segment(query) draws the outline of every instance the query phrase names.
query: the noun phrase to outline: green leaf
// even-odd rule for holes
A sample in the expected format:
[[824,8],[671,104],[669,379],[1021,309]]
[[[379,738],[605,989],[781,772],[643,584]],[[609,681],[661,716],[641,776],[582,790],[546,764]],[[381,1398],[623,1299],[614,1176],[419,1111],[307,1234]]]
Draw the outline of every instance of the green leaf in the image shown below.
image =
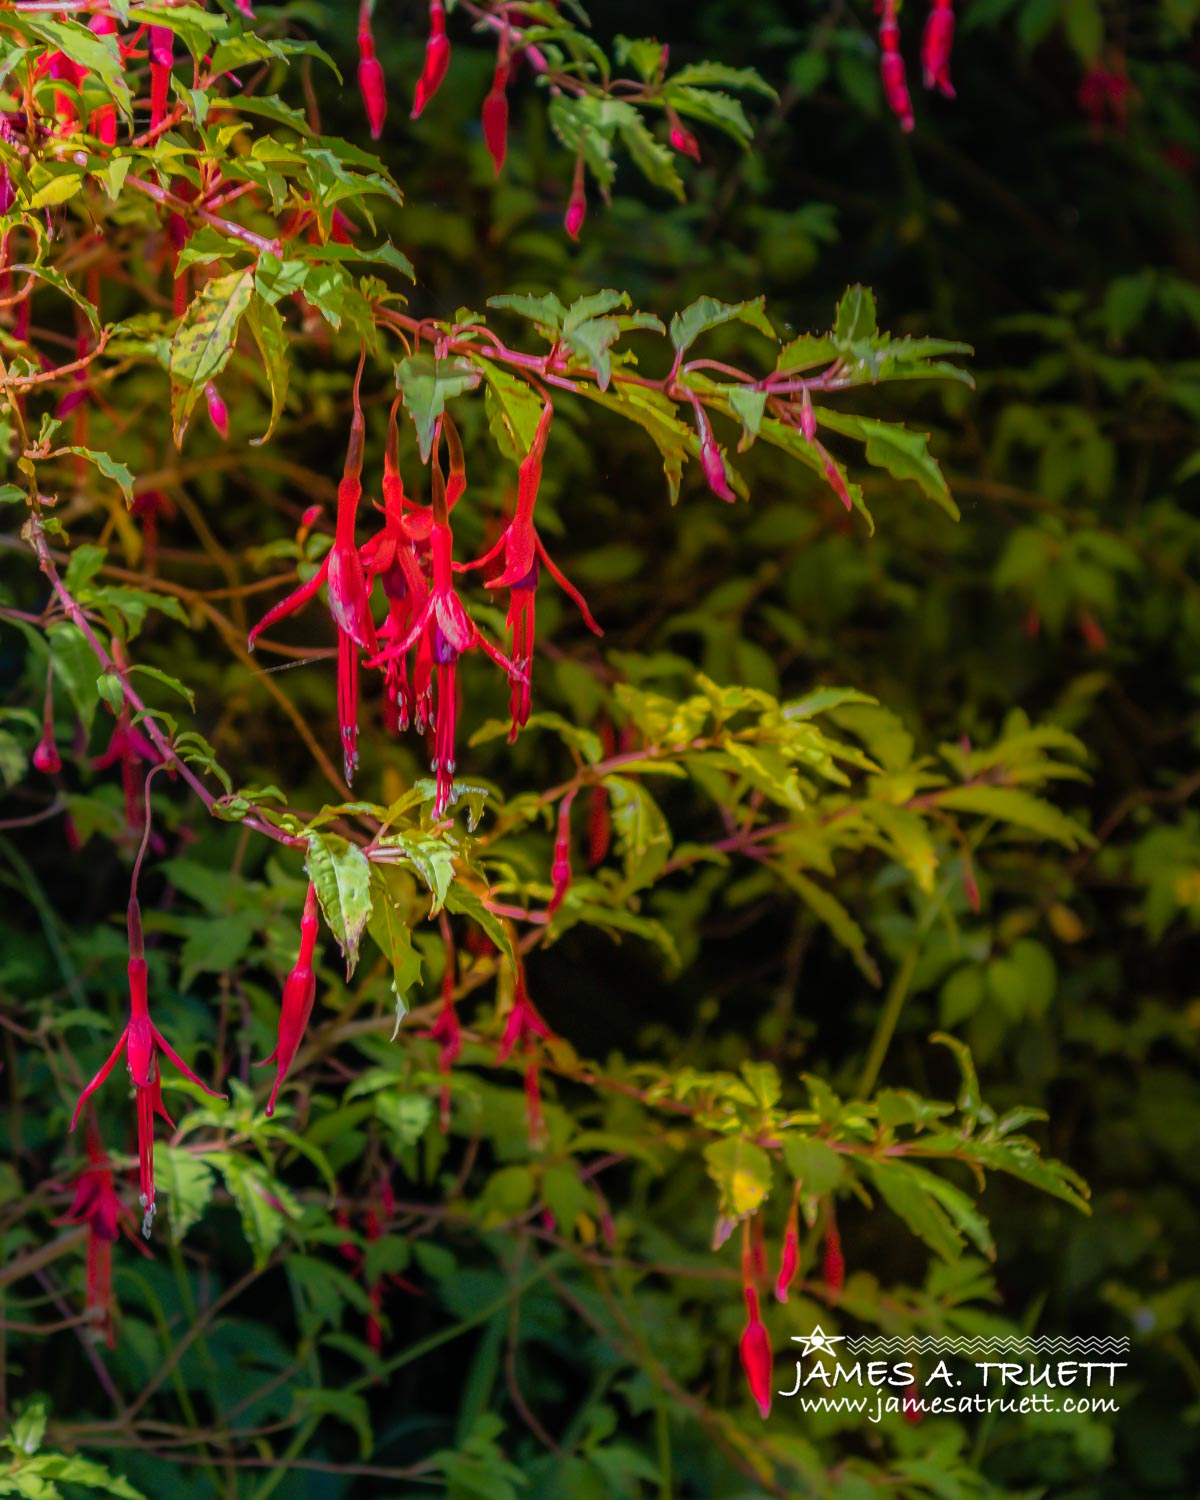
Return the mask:
[[53,457],[69,453],[81,457],[99,469],[101,473],[118,485],[127,506],[131,506],[133,502],[133,475],[127,466],[114,459],[107,453],[76,445],[72,445],[54,451]]
[[845,1173],[845,1159],[822,1139],[790,1134],[783,1136],[782,1147],[783,1158],[788,1170],[806,1197],[822,1198],[832,1192],[843,1180]]
[[613,824],[624,862],[625,890],[631,893],[653,883],[667,861],[671,847],[670,831],[661,811],[647,790],[638,782],[618,776],[608,776],[603,781],[611,800]]
[[205,386],[223,370],[232,354],[241,320],[251,303],[254,289],[254,271],[250,268],[211,280],[205,284],[187,310],[172,340],[169,365],[172,384],[171,404],[174,438],[180,448],[190,415]]
[[506,960],[512,969],[516,969],[516,958],[508,928],[488,909],[474,892],[461,883],[454,883],[446,893],[445,906],[449,912],[467,917],[483,930]]
[[265,1268],[273,1252],[283,1240],[289,1219],[299,1219],[299,1207],[286,1187],[270,1176],[261,1165],[229,1152],[213,1151],[208,1154],[207,1161],[221,1172],[228,1190],[238,1208],[244,1233],[252,1252],[255,1268],[261,1271]]
[[1062,813],[1051,804],[1024,791],[1010,788],[979,786],[963,786],[936,793],[939,808],[982,815],[1025,830],[1074,850],[1083,845],[1092,845],[1095,841],[1084,827]]
[[719,1212],[723,1218],[738,1220],[757,1211],[770,1192],[772,1181],[771,1157],[763,1148],[737,1137],[728,1137],[711,1143],[703,1150],[706,1167],[719,1192]]
[[861,928],[838,899],[799,871],[774,862],[771,867],[829,929],[851,954],[858,968],[873,985],[881,983],[878,967],[868,951],[866,937]]
[[939,505],[955,520],[959,520],[959,511],[950,494],[949,488],[938,464],[929,451],[929,435],[908,429],[899,424],[818,408],[817,413],[820,424],[835,431],[861,439],[865,444],[865,457],[867,462],[883,469],[896,479],[915,482],[927,496]]
[[873,292],[857,283],[845,292],[836,309],[833,336],[837,344],[844,345],[861,340],[870,339],[877,331],[876,303]]
[[766,314],[764,297],[738,303],[725,303],[705,295],[672,317],[669,333],[674,346],[681,356],[702,333],[733,320],[742,322],[756,329],[774,341],[777,337]]
[[369,863],[360,848],[337,835],[310,831],[306,836],[308,847],[306,866],[309,878],[315,887],[324,917],[345,958],[348,978],[357,964],[360,939],[372,909],[372,896]]
[[954,1262],[963,1254],[964,1245],[962,1236],[938,1200],[930,1194],[925,1180],[932,1174],[918,1172],[906,1164],[894,1161],[885,1163],[862,1157],[861,1166],[875,1185],[884,1201],[906,1224],[912,1232],[944,1259]]
[[428,355],[414,355],[400,361],[395,368],[396,385],[402,394],[404,405],[416,427],[421,460],[427,464],[432,452],[434,429],[445,408],[446,401],[477,387],[481,379],[480,372],[465,359],[438,360]]
[[404,852],[429,888],[434,897],[429,916],[435,916],[444,905],[454,872],[454,851],[445,839],[416,831],[397,834],[394,841]]
[[271,396],[271,414],[267,429],[261,436],[250,440],[253,447],[261,445],[270,438],[285,407],[289,381],[289,344],[282,317],[277,308],[256,292],[246,312],[246,323],[258,347]]
[[156,1185],[160,1191],[167,1193],[171,1242],[179,1244],[190,1228],[199,1221],[212,1198],[215,1186],[213,1171],[205,1157],[194,1152],[157,1141],[154,1146],[154,1164]]
[[397,873],[381,865],[372,865],[371,870],[372,902],[368,925],[370,935],[392,966],[392,987],[396,1008],[396,1022],[392,1037],[393,1041],[408,1009],[407,996],[413,986],[419,982],[421,974],[421,958],[413,943],[406,907],[402,905],[394,884]]

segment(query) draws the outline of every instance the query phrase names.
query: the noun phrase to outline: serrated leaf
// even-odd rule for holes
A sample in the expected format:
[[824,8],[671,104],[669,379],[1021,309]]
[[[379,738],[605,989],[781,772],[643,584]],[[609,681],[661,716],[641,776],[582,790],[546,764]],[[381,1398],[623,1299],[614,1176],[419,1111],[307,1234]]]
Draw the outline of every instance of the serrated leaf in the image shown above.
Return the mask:
[[733,320],[742,322],[756,329],[774,341],[777,337],[765,311],[765,297],[737,303],[725,303],[705,295],[672,317],[669,330],[671,341],[681,356],[702,333]]
[[308,847],[306,866],[309,877],[315,887],[326,923],[337,941],[345,959],[348,978],[357,964],[360,939],[372,910],[372,896],[369,863],[360,848],[337,835],[310,831],[306,836]]
[[246,312],[246,322],[259,350],[271,397],[271,414],[267,429],[261,436],[250,440],[253,446],[259,446],[270,438],[284,409],[289,384],[288,341],[282,317],[277,308],[256,292]]
[[980,786],[963,786],[936,793],[939,807],[955,811],[974,813],[1026,830],[1071,849],[1093,844],[1094,840],[1084,827],[1062,813],[1053,805],[1026,792],[1011,788]]
[[203,1155],[159,1141],[154,1144],[154,1168],[157,1188],[166,1194],[171,1242],[179,1244],[190,1228],[199,1221],[212,1198],[215,1186],[214,1172]]
[[770,1192],[772,1181],[771,1158],[765,1149],[739,1138],[729,1137],[710,1143],[704,1150],[705,1163],[710,1176],[718,1187],[720,1198],[719,1212],[723,1218],[738,1220],[757,1211]]
[[254,271],[250,268],[212,280],[204,285],[185,313],[172,341],[169,365],[172,384],[171,405],[174,437],[177,447],[181,446],[190,415],[205,386],[224,369],[233,351],[241,320],[250,305],[254,287]]
[[422,463],[428,463],[432,451],[434,429],[445,408],[446,401],[478,386],[482,375],[467,360],[458,358],[440,361],[429,355],[413,355],[399,362],[395,368],[396,385],[402,394],[404,405],[414,423]]
[[608,789],[612,810],[612,820],[624,864],[626,892],[633,892],[653,883],[667,861],[671,847],[670,831],[661,811],[649,792],[639,782],[610,775],[602,783]]

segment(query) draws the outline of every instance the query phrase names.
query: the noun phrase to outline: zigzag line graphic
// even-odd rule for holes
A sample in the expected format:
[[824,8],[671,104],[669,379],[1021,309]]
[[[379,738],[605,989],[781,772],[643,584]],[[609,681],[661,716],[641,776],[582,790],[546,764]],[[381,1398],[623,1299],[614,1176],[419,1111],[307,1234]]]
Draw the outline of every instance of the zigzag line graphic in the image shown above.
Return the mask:
[[1022,1353],[1085,1356],[1127,1354],[1130,1346],[1128,1336],[1005,1335],[997,1336],[916,1335],[907,1337],[862,1336],[846,1338],[846,1352],[857,1355],[890,1353],[926,1353],[942,1350],[963,1354]]

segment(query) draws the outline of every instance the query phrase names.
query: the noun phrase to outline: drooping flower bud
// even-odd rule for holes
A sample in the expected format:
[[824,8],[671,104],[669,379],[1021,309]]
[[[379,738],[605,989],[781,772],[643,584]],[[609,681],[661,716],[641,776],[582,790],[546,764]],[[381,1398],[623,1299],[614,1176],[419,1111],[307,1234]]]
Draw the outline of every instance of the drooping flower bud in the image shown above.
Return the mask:
[[903,131],[909,132],[915,127],[903,58],[900,53],[900,34],[896,16],[895,0],[883,0],[882,17],[879,32],[881,49],[880,72],[884,95],[889,108],[898,120]]
[[547,906],[547,917],[552,916],[561,905],[571,885],[572,873],[570,854],[570,813],[576,793],[572,791],[565,796],[560,807],[557,833],[551,875],[553,890],[550,901]]
[[949,65],[954,33],[954,17],[951,0],[933,0],[933,6],[927,18],[922,40],[922,62],[924,86],[928,89],[937,88],[946,98],[955,98],[955,92],[949,76]]
[[725,460],[722,450],[718,447],[706,412],[699,399],[693,396],[692,401],[700,443],[701,463],[705,478],[711,491],[719,498],[727,502],[735,502],[736,496],[729,484]]
[[578,240],[587,211],[587,203],[584,162],[582,150],[577,158],[573,178],[572,189],[564,220],[565,231],[571,239]]
[[494,164],[495,175],[499,177],[506,159],[508,122],[508,109],[507,88],[511,71],[509,62],[502,51],[497,63],[491,88],[483,103],[481,121],[485,142]]
[[757,1289],[747,1284],[743,1289],[748,1312],[748,1321],[739,1345],[739,1354],[751,1393],[764,1419],[769,1415],[772,1395],[772,1352],[768,1336],[760,1315]]
[[430,0],[430,34],[427,44],[423,72],[417,84],[411,118],[418,118],[444,81],[450,61],[450,46],[446,33],[446,20],[443,0]]
[[227,407],[214,382],[208,382],[203,389],[209,418],[214,428],[223,440],[229,440],[229,419]]
[[684,126],[676,112],[668,106],[667,113],[670,144],[675,150],[699,163],[701,159],[699,144],[694,133]]
[[793,1200],[785,1231],[778,1272],[775,1285],[775,1295],[780,1302],[787,1302],[789,1290],[798,1272],[799,1266],[799,1232],[797,1203]]
[[359,52],[358,81],[372,138],[378,140],[381,136],[387,112],[385,74],[376,56],[371,24],[371,0],[362,0],[359,16],[357,39]]
[[314,949],[319,926],[317,892],[310,881],[301,922],[301,936],[298,956],[285,984],[282,998],[276,1046],[270,1055],[254,1066],[276,1065],[276,1076],[265,1112],[268,1117],[273,1116],[279,1090],[286,1077],[303,1037],[315,999]]

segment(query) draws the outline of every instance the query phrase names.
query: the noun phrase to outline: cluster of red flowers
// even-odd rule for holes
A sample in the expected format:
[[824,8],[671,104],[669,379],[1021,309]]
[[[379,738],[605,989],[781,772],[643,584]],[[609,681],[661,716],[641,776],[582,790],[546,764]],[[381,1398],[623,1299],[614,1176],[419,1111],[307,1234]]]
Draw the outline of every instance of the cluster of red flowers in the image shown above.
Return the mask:
[[[457,668],[462,655],[478,648],[505,672],[510,684],[511,738],[529,720],[536,591],[542,565],[578,605],[590,630],[601,633],[582,596],[555,566],[535,528],[534,517],[545,446],[554,409],[547,401],[532,447],[520,466],[516,511],[493,548],[474,563],[455,563],[451,512],[467,486],[461,444],[449,415],[439,418],[431,456],[431,505],[426,507],[407,498],[398,468],[398,400],[391,409],[382,480],[382,528],[360,548],[355,538],[364,445],[364,425],[359,392],[360,362],[349,448],[339,492],[335,541],[315,575],[266,614],[249,636],[252,649],[261,632],[293,612],[327,585],[329,605],[338,633],[338,706],[347,782],[356,768],[359,651],[368,653],[367,666],[383,670],[386,724],[393,730],[433,731],[432,767],[437,781],[433,813],[440,818],[452,799],[458,695]],[[488,640],[468,614],[455,583],[455,574],[489,565],[503,551],[504,568],[484,583],[488,589],[508,589],[509,656]],[[387,617],[377,629],[370,608],[370,590],[377,579],[387,600]],[[449,456],[449,481],[442,473],[440,454],[443,437]]]
[[[744,1221],[741,1268],[744,1295],[748,1316],[739,1345],[739,1354],[751,1395],[765,1419],[769,1414],[772,1396],[773,1353],[760,1308],[760,1292],[769,1280],[763,1231],[759,1217]],[[797,1195],[794,1195],[786,1225],[774,1290],[778,1301],[785,1302],[800,1269],[800,1244]],[[845,1263],[831,1203],[825,1233],[822,1274],[828,1299],[835,1302],[840,1296],[845,1278]]]
[[[897,16],[897,0],[877,0],[876,7],[881,17],[879,29],[881,82],[888,106],[906,133],[914,128],[914,119],[903,58],[900,51],[900,31]],[[953,0],[932,0],[932,7],[926,20],[921,51],[923,82],[926,89],[936,89],[948,98],[955,98],[955,91],[950,79],[949,66],[954,30]]]

